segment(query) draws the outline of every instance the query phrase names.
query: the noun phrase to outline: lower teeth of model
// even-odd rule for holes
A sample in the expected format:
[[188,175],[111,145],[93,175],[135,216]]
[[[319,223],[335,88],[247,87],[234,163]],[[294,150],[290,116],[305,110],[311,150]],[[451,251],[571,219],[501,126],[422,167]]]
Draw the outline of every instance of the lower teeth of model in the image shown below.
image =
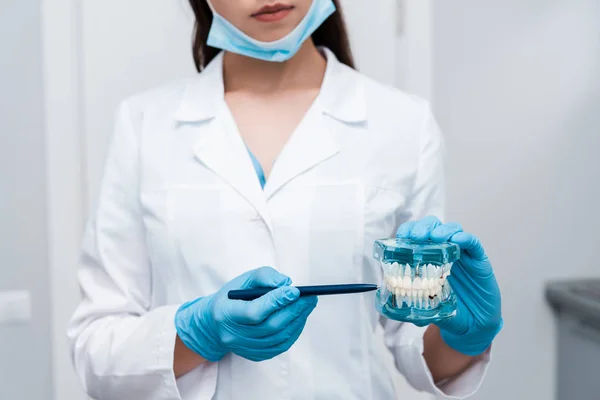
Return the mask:
[[452,264],[447,264],[440,266],[429,264],[420,265],[416,267],[412,267],[408,264],[404,265],[396,263],[382,263],[384,274],[384,283],[388,291],[393,295],[396,306],[407,306],[426,309],[438,307],[440,301],[446,300],[449,295],[449,289],[446,283],[451,270]]

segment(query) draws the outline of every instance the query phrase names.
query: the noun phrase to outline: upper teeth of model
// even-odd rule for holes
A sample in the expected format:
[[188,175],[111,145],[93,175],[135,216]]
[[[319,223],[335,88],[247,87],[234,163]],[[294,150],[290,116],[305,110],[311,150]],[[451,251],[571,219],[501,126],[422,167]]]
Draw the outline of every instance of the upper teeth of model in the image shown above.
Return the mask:
[[443,288],[450,273],[452,264],[446,264],[442,266],[438,266],[430,264],[413,267],[396,263],[383,263],[384,277],[384,281],[388,290],[397,296],[406,297],[413,302],[435,297],[438,296],[443,296]]

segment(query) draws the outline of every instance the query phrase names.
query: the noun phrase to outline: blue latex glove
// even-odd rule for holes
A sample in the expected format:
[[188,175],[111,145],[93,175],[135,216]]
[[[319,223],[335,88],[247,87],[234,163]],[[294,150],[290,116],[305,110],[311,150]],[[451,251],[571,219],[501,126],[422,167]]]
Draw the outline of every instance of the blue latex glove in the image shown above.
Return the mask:
[[464,232],[459,224],[454,223],[442,224],[438,218],[430,216],[418,221],[411,221],[404,224],[397,230],[397,237],[418,240],[430,240],[434,242],[451,242],[459,245],[461,249],[460,260],[454,263],[449,278],[449,282],[457,297],[457,313],[455,317],[436,323],[440,330],[443,340],[452,348],[464,354],[474,356],[485,352],[504,325],[501,313],[501,295],[492,266],[482,246],[477,238],[471,234]]
[[[252,361],[264,361],[287,351],[293,345],[300,335],[310,314],[317,304],[317,297],[307,297],[299,298],[299,290],[292,286],[289,278],[268,267],[264,267],[243,274],[229,282],[218,292],[212,295],[200,298],[182,305],[176,313],[175,322],[178,335],[185,345],[208,361],[217,362],[230,352]],[[230,290],[256,288],[269,287],[276,288],[260,298],[252,301],[230,300],[227,295]]]

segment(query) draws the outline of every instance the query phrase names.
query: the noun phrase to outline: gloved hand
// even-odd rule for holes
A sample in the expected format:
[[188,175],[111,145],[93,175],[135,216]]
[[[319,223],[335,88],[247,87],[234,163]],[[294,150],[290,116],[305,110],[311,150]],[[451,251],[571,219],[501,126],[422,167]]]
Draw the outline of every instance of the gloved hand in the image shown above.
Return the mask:
[[[175,322],[178,335],[185,345],[208,361],[217,362],[230,352],[251,361],[264,361],[287,351],[293,345],[300,335],[310,314],[317,304],[317,297],[299,298],[299,289],[290,286],[292,280],[269,267],[263,267],[243,274],[226,284],[215,294],[197,299],[182,305],[176,313]],[[257,288],[268,287],[276,288],[260,298],[252,301],[230,300],[227,295],[230,290]]]
[[411,221],[404,224],[397,230],[397,238],[420,240],[430,240],[434,242],[451,242],[459,245],[461,249],[460,260],[454,263],[448,280],[457,297],[457,316],[435,323],[439,328],[443,339],[450,347],[463,354],[474,356],[485,352],[504,325],[501,313],[501,295],[492,266],[482,246],[477,238],[471,234],[464,232],[459,224],[454,223],[442,224],[438,218],[430,216],[418,221]]

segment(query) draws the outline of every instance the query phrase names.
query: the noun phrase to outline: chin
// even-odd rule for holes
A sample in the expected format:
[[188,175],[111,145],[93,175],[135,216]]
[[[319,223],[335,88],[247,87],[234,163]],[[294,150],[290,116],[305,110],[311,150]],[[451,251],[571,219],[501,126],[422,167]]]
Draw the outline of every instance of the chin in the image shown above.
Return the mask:
[[256,34],[250,36],[255,39],[264,42],[273,42],[278,40],[286,36],[293,31],[293,27],[285,26],[281,26],[277,27],[273,26],[266,29],[263,27],[259,30],[256,31]]

